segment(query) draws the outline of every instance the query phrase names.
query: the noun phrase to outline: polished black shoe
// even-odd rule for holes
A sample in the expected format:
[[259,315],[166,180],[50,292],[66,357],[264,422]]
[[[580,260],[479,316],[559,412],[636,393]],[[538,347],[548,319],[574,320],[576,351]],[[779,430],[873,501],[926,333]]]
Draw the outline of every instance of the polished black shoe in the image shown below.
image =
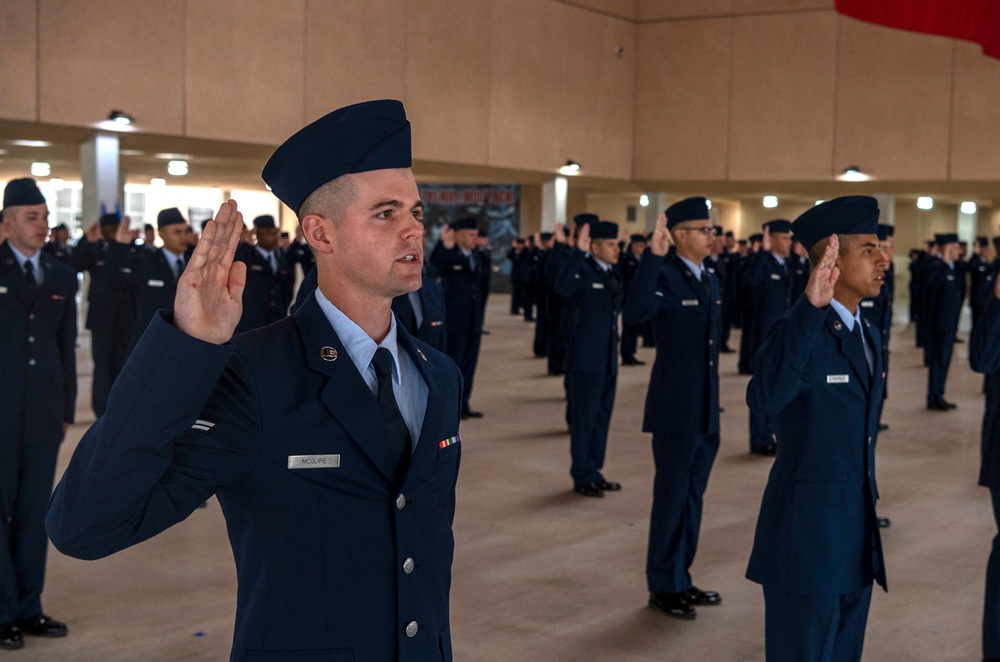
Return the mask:
[[23,648],[24,644],[23,638],[17,626],[12,623],[0,625],[0,649],[9,650],[14,650]]
[[888,424],[883,423],[879,423],[878,427],[878,431],[880,432],[888,430],[889,428]]
[[957,405],[953,403],[949,402],[945,400],[940,401],[949,409],[956,409]]
[[943,401],[939,401],[931,403],[927,405],[927,410],[938,411],[950,411],[951,407],[949,407],[947,403]]
[[954,340],[955,343],[958,344],[963,344],[966,342],[961,338],[956,336]]
[[577,486],[574,487],[574,492],[588,497],[603,498],[604,496],[603,490],[595,483],[590,483]]
[[878,517],[877,522],[879,528],[888,528],[891,526],[891,522],[888,518]]
[[600,490],[605,491],[619,491],[622,489],[622,485],[620,483],[606,480],[602,480],[595,484]]
[[713,606],[721,604],[722,599],[719,593],[714,591],[703,591],[692,585],[687,591],[683,592],[684,600],[691,604],[698,606]]
[[751,453],[756,454],[761,456],[770,457],[776,456],[777,450],[777,444],[771,443],[766,445],[757,447],[751,449]]
[[634,366],[638,366],[645,365],[645,362],[634,358],[627,360],[623,360],[623,365]]
[[697,613],[693,606],[684,598],[684,594],[680,593],[650,593],[650,598],[648,603],[649,607],[663,612],[675,618],[686,620],[695,620]]
[[482,329],[481,332],[482,335],[491,335],[491,333],[490,331],[486,329]]
[[20,620],[15,623],[16,627],[24,634],[32,636],[45,637],[63,637],[67,635],[68,629],[64,623],[55,620],[50,617],[40,613],[28,619]]
[[720,350],[721,353],[729,354],[734,353],[737,351],[733,349],[726,345],[724,345]]
[[461,413],[461,419],[465,420],[471,418],[482,418],[484,414],[482,412],[470,409],[464,409]]

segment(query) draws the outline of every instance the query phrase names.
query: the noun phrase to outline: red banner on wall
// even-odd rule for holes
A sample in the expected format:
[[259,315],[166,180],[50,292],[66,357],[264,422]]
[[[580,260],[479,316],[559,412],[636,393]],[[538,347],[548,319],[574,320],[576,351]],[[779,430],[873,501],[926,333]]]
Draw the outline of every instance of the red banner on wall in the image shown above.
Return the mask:
[[1000,2],[996,0],[836,0],[836,7],[839,12],[857,19],[885,26],[917,32],[947,36],[976,42],[982,45],[984,54],[1000,59]]

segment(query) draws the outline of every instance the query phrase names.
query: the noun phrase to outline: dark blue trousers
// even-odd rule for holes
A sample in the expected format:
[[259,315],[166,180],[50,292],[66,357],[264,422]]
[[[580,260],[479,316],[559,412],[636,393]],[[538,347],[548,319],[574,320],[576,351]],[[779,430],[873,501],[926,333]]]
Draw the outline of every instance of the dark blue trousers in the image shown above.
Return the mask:
[[767,662],[856,662],[861,660],[866,625],[872,591],[871,585],[857,592],[842,594],[794,593],[771,589],[764,585],[765,613],[765,653]]
[[990,492],[992,500],[994,516],[998,527],[998,532],[993,541],[987,567],[986,578],[983,623],[983,658],[1000,658],[1000,488],[991,487]]
[[750,448],[752,450],[766,446],[769,444],[774,443],[773,428],[771,417],[750,411],[749,416]]
[[652,439],[655,473],[646,569],[648,589],[653,593],[676,593],[689,589],[692,583],[689,571],[697,549],[702,513],[703,497],[713,463],[719,448],[719,434],[684,436],[654,434]]
[[944,395],[946,379],[952,356],[955,337],[954,332],[932,330],[929,335],[928,352],[928,379],[927,404],[931,405],[942,400]]
[[469,409],[469,405],[475,372],[477,365],[482,335],[480,331],[467,331],[456,329],[448,329],[446,336],[446,352],[458,366],[463,378],[463,385],[462,402],[463,410]]
[[605,480],[601,471],[604,463],[608,433],[615,396],[617,375],[571,371],[566,373],[566,378],[571,440],[571,474],[575,487]]
[[22,434],[14,434],[12,438],[0,440],[0,624],[28,618],[41,612],[40,597],[44,583],[48,542],[44,521],[47,507],[52,490],[57,459],[61,440],[55,439],[46,443],[23,443]]

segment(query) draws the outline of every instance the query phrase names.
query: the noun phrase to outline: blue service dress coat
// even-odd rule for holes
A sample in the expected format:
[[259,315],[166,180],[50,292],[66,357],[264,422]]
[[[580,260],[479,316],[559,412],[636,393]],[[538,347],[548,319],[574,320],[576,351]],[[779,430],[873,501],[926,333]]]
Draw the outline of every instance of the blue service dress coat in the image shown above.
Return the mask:
[[706,290],[677,255],[662,257],[654,255],[647,249],[637,269],[626,297],[623,313],[626,324],[638,324],[652,318],[656,345],[656,357],[652,367],[643,420],[643,431],[658,434],[667,434],[694,439],[696,434],[719,434],[719,399],[718,358],[721,330],[722,304],[719,283],[714,275],[709,274],[710,291]]
[[785,259],[785,266],[781,265],[771,252],[760,251],[752,260],[748,275],[748,288],[753,307],[752,342],[751,349],[754,354],[767,335],[769,328],[788,311],[791,304],[791,280],[790,257]]
[[446,315],[444,303],[444,291],[441,285],[427,274],[423,273],[421,287],[416,293],[419,298],[422,316],[419,326],[416,325],[416,317],[409,299],[408,295],[400,295],[393,299],[392,308],[397,317],[412,335],[441,352],[446,352]]
[[[98,559],[151,537],[183,519],[214,493],[222,506],[237,566],[239,595],[231,660],[309,659],[450,661],[449,594],[454,541],[452,531],[459,458],[460,375],[450,360],[397,327],[400,352],[407,352],[429,388],[423,428],[402,484],[396,485],[379,406],[314,297],[294,315],[219,346],[197,341],[174,328],[166,316],[157,314],[112,391],[107,413],[86,433],[53,497],[46,522],[55,547],[76,558]],[[292,456],[324,456],[319,468],[290,469]]]
[[981,464],[978,484],[995,490],[1000,489],[1000,302],[991,292],[984,302],[980,319],[973,329],[970,337],[969,358],[972,369],[986,375],[986,399],[981,438]]
[[846,594],[871,586],[873,579],[886,588],[886,577],[875,507],[878,497],[876,480],[874,445],[885,378],[878,331],[869,322],[862,323],[875,363],[870,375],[861,341],[848,330],[832,306],[819,310],[803,295],[782,320],[775,324],[755,357],[753,376],[747,388],[747,403],[753,411],[772,416],[780,444],[763,496],[746,577],[769,588],[796,593]]
[[128,265],[122,268],[122,277],[126,287],[127,299],[134,314],[134,323],[129,347],[131,352],[158,310],[172,310],[176,296],[177,276],[161,250],[157,249],[152,251],[146,250],[134,253]]
[[32,617],[41,611],[40,595],[43,589],[48,544],[44,527],[44,510],[50,496],[64,424],[74,422],[77,387],[75,349],[77,330],[75,297],[78,282],[73,269],[47,253],[42,253],[39,259],[43,276],[34,296],[30,297],[26,276],[5,241],[0,246],[0,425],[0,564],[0,624]]
[[246,285],[243,296],[243,315],[237,328],[237,333],[241,333],[273,323],[287,316],[291,304],[295,278],[294,267],[276,248],[274,252],[278,267],[276,273],[266,259],[253,247],[247,244],[240,244],[234,259],[246,263]]
[[563,323],[568,335],[568,340],[565,367],[566,372],[577,372],[616,375],[618,371],[618,319],[623,299],[623,288],[618,274],[612,268],[605,272],[589,254],[574,248],[573,252],[565,262],[554,284],[554,291],[566,300]]

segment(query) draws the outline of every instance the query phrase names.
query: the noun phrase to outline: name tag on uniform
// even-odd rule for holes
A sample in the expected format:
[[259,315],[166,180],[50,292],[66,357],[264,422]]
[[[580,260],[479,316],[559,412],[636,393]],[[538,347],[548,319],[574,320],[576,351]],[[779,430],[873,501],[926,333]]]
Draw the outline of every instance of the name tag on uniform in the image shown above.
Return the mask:
[[592,284],[592,288],[595,289],[604,289],[604,287],[605,287],[603,283],[595,282],[593,283]]
[[699,305],[699,301],[696,299],[688,299],[686,300],[682,300],[682,306],[695,306]]
[[148,280],[146,284],[150,287],[164,287],[164,281],[160,280]]
[[321,454],[319,455],[294,455],[288,456],[288,469],[336,468],[340,466],[340,454]]
[[781,276],[778,274],[771,274],[771,279],[776,280],[781,280]]
[[836,384],[849,383],[849,375],[845,374],[843,375],[827,375],[826,380],[827,384]]
[[874,307],[874,302],[872,301],[862,301],[860,304],[861,307],[870,308]]
[[119,271],[121,271],[121,273],[130,274],[132,273],[132,270],[129,268],[123,268]]
[[263,271],[263,266],[259,265],[251,265],[251,269],[255,271]]

